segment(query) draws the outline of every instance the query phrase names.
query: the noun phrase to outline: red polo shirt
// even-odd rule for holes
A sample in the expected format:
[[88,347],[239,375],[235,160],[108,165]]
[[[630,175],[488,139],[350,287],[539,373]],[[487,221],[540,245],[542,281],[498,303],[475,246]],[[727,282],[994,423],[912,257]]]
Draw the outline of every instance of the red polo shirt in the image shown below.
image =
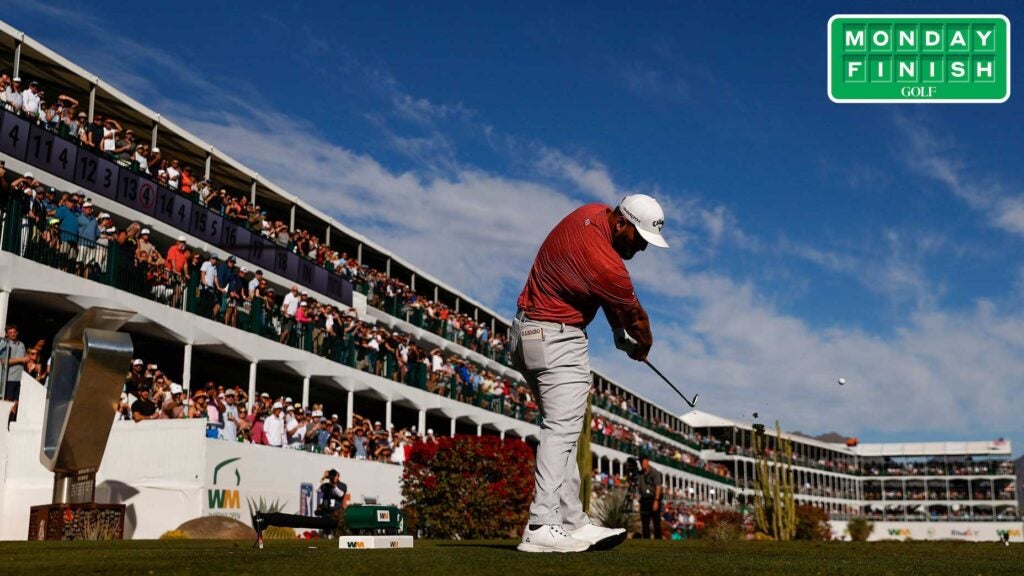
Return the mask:
[[589,204],[577,209],[562,220],[549,234],[539,251],[517,304],[533,320],[580,325],[590,324],[600,306],[610,311],[628,309],[638,305],[629,274],[621,258],[612,247],[612,235],[607,216],[613,210],[602,204]]

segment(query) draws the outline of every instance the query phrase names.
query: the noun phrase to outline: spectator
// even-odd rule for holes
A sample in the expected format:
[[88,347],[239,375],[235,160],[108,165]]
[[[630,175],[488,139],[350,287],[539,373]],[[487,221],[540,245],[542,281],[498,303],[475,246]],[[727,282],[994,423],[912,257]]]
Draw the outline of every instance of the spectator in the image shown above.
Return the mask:
[[171,246],[167,251],[166,262],[169,269],[176,274],[183,274],[187,266],[188,262],[186,239],[185,235],[178,235],[176,243]]
[[279,402],[275,402],[272,406],[272,414],[266,417],[263,427],[263,430],[266,435],[268,445],[276,447],[283,447],[285,443],[285,437],[284,420],[282,417],[283,405]]
[[225,324],[233,327],[237,327],[238,310],[249,298],[247,291],[247,284],[244,278],[248,270],[244,267],[239,267],[237,273],[229,277],[227,283],[227,300],[225,314]]
[[176,383],[170,383],[170,393],[161,405],[160,414],[160,418],[165,419],[180,419],[186,417],[186,409],[183,401],[184,395],[184,391],[181,385]]
[[207,405],[208,400],[206,390],[200,389],[194,393],[189,410],[189,418],[206,419],[208,418]]
[[159,418],[156,406],[150,399],[150,388],[145,385],[138,389],[139,398],[135,402],[131,404],[131,409],[132,419],[137,423],[143,420],[154,419]]
[[147,262],[154,266],[164,266],[164,260],[159,251],[151,241],[151,231],[147,228],[143,228],[140,233],[135,256],[141,262]]
[[299,307],[301,300],[299,296],[299,287],[296,285],[292,285],[289,293],[285,295],[280,308],[281,313],[284,317],[280,338],[281,343],[287,342],[295,321],[294,319]]
[[11,412],[12,418],[16,417],[18,401],[20,394],[21,379],[22,373],[29,359],[25,345],[19,339],[19,332],[17,324],[9,323],[6,327],[5,338],[0,341],[0,360],[6,382],[4,388],[3,399],[14,402],[14,407]]
[[43,343],[42,341],[34,347],[27,350],[28,361],[25,366],[25,371],[34,379],[38,382],[44,383],[49,373],[49,369],[48,362],[43,361],[42,354]]
[[33,80],[29,83],[29,87],[22,93],[22,110],[26,116],[35,119],[39,116],[41,103],[41,99],[44,93],[39,88],[37,82]]
[[195,183],[194,177],[192,175],[192,171],[190,166],[185,166],[180,175],[180,190],[182,194],[191,197]]
[[179,163],[177,159],[174,159],[166,169],[167,187],[174,191],[178,190],[180,186],[180,181],[181,173],[179,169]]
[[87,145],[95,149],[99,149],[104,138],[105,134],[105,130],[103,116],[98,113],[94,114],[92,123],[87,126],[88,136]]
[[100,150],[110,155],[114,155],[117,148],[117,134],[122,131],[121,125],[111,118],[106,118],[103,124],[102,133],[100,144]]
[[231,441],[237,441],[239,427],[239,410],[236,404],[236,393],[234,389],[229,388],[224,392],[225,402],[223,420],[223,428],[222,435],[223,439]]

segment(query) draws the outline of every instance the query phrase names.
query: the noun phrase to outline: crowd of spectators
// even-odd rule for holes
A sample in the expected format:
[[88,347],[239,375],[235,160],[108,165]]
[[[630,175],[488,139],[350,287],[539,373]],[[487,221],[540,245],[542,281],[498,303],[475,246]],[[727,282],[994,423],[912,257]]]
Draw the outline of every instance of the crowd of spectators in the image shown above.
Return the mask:
[[[0,99],[6,109],[47,128],[59,136],[106,155],[122,166],[152,178],[161,185],[184,196],[238,224],[344,277],[370,298],[372,305],[387,309],[395,316],[402,315],[422,328],[507,364],[507,335],[492,332],[491,326],[416,293],[408,285],[359,263],[356,258],[332,248],[317,235],[297,226],[292,230],[285,221],[271,216],[245,193],[229,190],[179,159],[167,156],[157,147],[138,139],[132,129],[126,129],[116,118],[95,112],[91,121],[75,99],[63,93],[49,103],[38,82],[33,80],[25,87],[20,78],[2,74],[0,78]],[[116,231],[106,232],[111,227],[93,215],[97,221],[95,234],[74,233],[85,242],[96,242],[106,235],[116,236]],[[168,285],[182,282],[173,276],[178,270],[165,273],[155,266],[150,280]],[[180,298],[180,290],[172,287],[161,291],[166,298]],[[54,215],[39,214],[40,223],[45,225]],[[71,227],[62,220],[61,226],[68,233]]]
[[[216,253],[203,254],[187,245],[186,236],[180,236],[164,250],[143,223],[122,221],[120,225],[107,213],[96,214],[90,199],[81,193],[61,193],[40,183],[30,172],[9,183],[4,167],[0,164],[0,205],[13,199],[20,208],[23,231],[19,249],[23,255],[74,274],[94,278],[113,273],[113,282],[121,289],[301,348],[356,368],[521,419],[532,420],[538,409],[529,389],[459,356],[423,345],[407,334],[387,330],[359,319],[350,309],[343,310],[327,302],[320,302],[296,285],[280,297],[259,269],[251,272],[231,255],[223,259]],[[118,264],[111,270],[111,253],[116,253]]]
[[940,476],[989,475],[993,474],[1006,475],[1014,475],[1014,462],[1008,458],[1003,460],[987,460],[979,461],[950,459],[946,461],[935,459],[924,461],[919,460],[901,461],[887,458],[883,460],[862,460],[860,466],[863,474],[871,476]]
[[598,444],[615,448],[628,453],[650,456],[656,461],[681,463],[689,467],[699,469],[724,478],[729,478],[733,475],[727,466],[713,462],[705,461],[694,454],[640,433],[637,429],[616,423],[610,419],[596,415],[591,418],[592,441]]
[[417,442],[436,442],[433,430],[417,432],[416,427],[396,429],[392,426],[385,429],[380,421],[371,422],[368,418],[353,413],[352,426],[346,427],[337,413],[327,414],[323,404],[315,403],[305,406],[286,396],[273,397],[267,392],[258,394],[251,403],[243,387],[222,385],[210,381],[190,394],[155,364],[147,364],[143,359],[135,359],[126,377],[116,418],[140,423],[148,420],[191,419],[206,420],[206,437],[228,441],[258,444],[273,447],[308,451],[341,457],[397,464],[404,463],[410,446]]

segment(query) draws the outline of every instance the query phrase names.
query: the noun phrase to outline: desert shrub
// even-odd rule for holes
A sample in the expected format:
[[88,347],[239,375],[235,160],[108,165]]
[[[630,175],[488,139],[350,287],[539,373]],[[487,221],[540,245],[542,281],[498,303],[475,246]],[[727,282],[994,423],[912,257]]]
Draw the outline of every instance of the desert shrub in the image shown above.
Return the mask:
[[795,540],[810,540],[819,541],[831,539],[831,529],[827,512],[823,509],[812,505],[800,505],[796,507],[797,524],[795,535]]
[[527,522],[529,505],[532,500],[534,483],[534,456],[527,443],[517,439],[502,440],[494,436],[457,436],[453,438],[442,437],[435,443],[419,443],[412,448],[403,472],[403,488],[404,506],[412,512],[407,516],[410,532],[433,538],[504,538],[518,533]]
[[627,507],[631,502],[631,497],[627,489],[612,489],[591,504],[590,517],[603,527],[630,529],[631,514]]
[[745,537],[744,516],[735,510],[713,510],[695,515],[698,529],[697,534],[699,538],[710,540],[722,541],[741,540]]
[[861,517],[857,517],[850,520],[847,525],[847,531],[853,541],[863,542],[868,540],[874,528],[874,524],[870,522],[865,518]]
[[160,535],[159,540],[168,540],[189,539],[188,535],[184,531],[180,530],[169,530]]

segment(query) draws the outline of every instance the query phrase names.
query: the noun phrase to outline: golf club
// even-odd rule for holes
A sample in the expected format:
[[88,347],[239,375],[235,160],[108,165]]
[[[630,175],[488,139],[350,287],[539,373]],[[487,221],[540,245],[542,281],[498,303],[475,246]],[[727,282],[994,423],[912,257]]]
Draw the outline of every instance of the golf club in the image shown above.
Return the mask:
[[649,360],[645,359],[644,362],[647,365],[679,395],[683,399],[686,404],[692,408],[694,407],[700,394],[694,394],[692,401],[686,398],[673,383],[666,378]]

